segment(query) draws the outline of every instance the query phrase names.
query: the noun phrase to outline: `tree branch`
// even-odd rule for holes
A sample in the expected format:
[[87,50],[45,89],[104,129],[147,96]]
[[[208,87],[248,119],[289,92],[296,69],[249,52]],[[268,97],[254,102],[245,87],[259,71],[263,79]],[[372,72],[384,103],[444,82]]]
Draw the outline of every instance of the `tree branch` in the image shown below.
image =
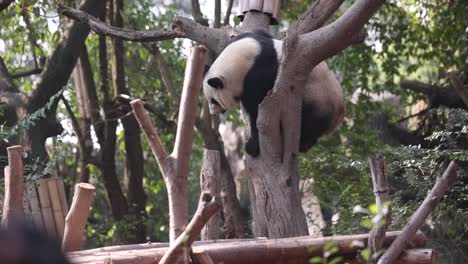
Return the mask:
[[19,72],[13,73],[11,74],[11,78],[14,79],[25,77],[32,75],[39,74],[43,71],[43,68],[38,67],[36,68],[30,69]]
[[447,168],[442,176],[437,178],[437,180],[434,186],[420,206],[412,216],[403,229],[401,233],[391,245],[381,258],[379,259],[378,264],[387,264],[394,263],[400,254],[407,245],[409,240],[413,237],[424,223],[429,215],[434,209],[453,183],[457,180],[457,172],[459,167],[456,162],[452,161]]
[[180,105],[180,109],[178,121],[177,131],[174,148],[171,156],[175,158],[178,164],[176,173],[177,177],[187,177],[183,175],[188,175],[190,155],[191,155],[194,128],[196,117],[196,110],[198,102],[198,97],[201,86],[204,73],[204,69],[207,62],[207,54],[208,50],[202,46],[197,46],[192,49],[186,67],[183,88]]
[[213,28],[220,28],[221,24],[221,0],[215,0],[214,18]]
[[7,8],[9,8],[7,7],[15,1],[16,0],[0,0],[0,12]]
[[234,31],[231,27],[226,27],[222,29],[215,29],[204,26],[188,18],[177,16],[172,21],[171,29],[140,31],[122,29],[120,28],[111,26],[95,18],[89,14],[72,8],[61,7],[59,10],[60,13],[77,21],[88,24],[95,33],[102,35],[106,35],[126,40],[138,42],[144,42],[159,41],[177,38],[187,38],[204,45],[218,53],[227,45]]
[[315,30],[321,27],[336,11],[345,0],[329,0],[327,1],[315,1],[313,5],[299,18],[294,26],[294,30],[296,30],[298,34],[302,34],[310,32]]
[[200,234],[201,230],[212,216],[220,209],[222,205],[219,196],[211,196],[208,192],[203,192],[200,197],[199,204],[197,210],[192,219],[185,230],[176,240],[168,251],[164,255],[159,264],[178,263],[188,263],[188,259],[190,250],[192,244],[197,238]]
[[226,12],[223,23],[224,27],[225,26],[229,25],[229,22],[232,11],[233,4],[234,0],[229,0]]
[[452,86],[463,101],[468,108],[468,89],[464,87],[462,83],[458,77],[454,74],[449,74],[449,79]]

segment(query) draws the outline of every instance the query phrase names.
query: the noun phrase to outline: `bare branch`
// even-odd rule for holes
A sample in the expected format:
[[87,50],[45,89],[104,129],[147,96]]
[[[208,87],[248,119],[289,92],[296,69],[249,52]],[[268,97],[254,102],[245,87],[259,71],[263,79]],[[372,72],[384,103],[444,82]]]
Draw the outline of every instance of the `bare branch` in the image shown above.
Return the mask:
[[188,260],[188,254],[190,250],[192,243],[196,240],[200,233],[202,229],[211,217],[213,215],[220,209],[222,205],[219,196],[211,196],[208,192],[203,192],[200,197],[198,208],[194,216],[183,233],[179,236],[168,251],[164,255],[159,264],[176,263],[189,263],[182,260]]
[[390,204],[385,204],[390,202],[390,189],[388,183],[386,163],[385,159],[382,157],[377,156],[369,158],[369,162],[371,170],[371,174],[373,185],[373,191],[376,199],[376,203],[378,212],[377,217],[377,222],[375,222],[373,227],[370,233],[368,243],[368,248],[372,251],[371,255],[378,252],[382,249],[383,244],[388,227],[391,223],[391,209]]
[[345,0],[329,0],[327,1],[315,1],[313,5],[301,16],[293,27],[297,32],[299,34],[307,33],[317,29],[321,27],[335,12],[344,1]]
[[190,156],[191,154],[194,128],[196,117],[196,110],[198,102],[198,97],[202,82],[204,72],[204,68],[207,62],[207,56],[208,50],[202,46],[192,47],[191,54],[188,59],[185,74],[182,94],[181,99],[176,138],[173,153],[170,155],[175,158],[178,164],[176,173],[177,177],[185,177],[188,175]]
[[159,41],[177,38],[187,38],[197,42],[206,46],[210,49],[218,53],[227,45],[234,31],[231,27],[226,27],[222,29],[215,29],[204,26],[188,18],[177,16],[173,19],[171,29],[141,31],[121,29],[121,28],[111,26],[95,18],[89,14],[75,9],[62,7],[59,12],[66,16],[89,25],[94,32],[101,35],[106,35],[126,40],[138,42],[144,42]]
[[229,22],[232,11],[233,4],[234,0],[229,0],[226,12],[223,23],[224,27],[225,26],[229,25]]
[[408,242],[417,232],[424,223],[429,215],[434,209],[453,183],[457,180],[457,172],[459,167],[456,162],[452,161],[441,177],[437,178],[437,181],[434,186],[418,209],[413,214],[410,219],[404,227],[401,233],[391,245],[389,248],[379,260],[377,264],[386,264],[395,263],[395,261],[403,250],[408,244]]
[[68,17],[80,22],[88,24],[92,30],[98,34],[110,36],[117,37],[124,40],[135,41],[147,41],[145,42],[154,41],[158,41],[163,40],[172,39],[176,37],[180,37],[176,31],[170,30],[162,29],[164,30],[154,30],[142,31],[128,30],[108,25],[100,21],[96,18],[85,12],[70,8],[64,7],[58,8],[58,12]]
[[452,85],[452,86],[456,91],[467,107],[468,107],[468,89],[464,87],[462,83],[458,77],[454,74],[449,74],[449,79]]
[[166,150],[159,137],[156,129],[151,123],[148,113],[145,111],[143,103],[140,99],[136,99],[130,103],[133,109],[134,114],[148,141],[152,150],[153,154],[158,162],[160,168],[165,168],[165,163],[168,157]]
[[209,26],[208,20],[204,18],[204,16],[200,8],[199,1],[197,0],[191,0],[192,14],[193,17],[196,22],[204,26]]
[[32,75],[39,74],[44,70],[41,68],[32,68],[34,69],[30,69],[15,73],[12,73],[11,76],[12,79],[18,79],[16,78],[26,77]]

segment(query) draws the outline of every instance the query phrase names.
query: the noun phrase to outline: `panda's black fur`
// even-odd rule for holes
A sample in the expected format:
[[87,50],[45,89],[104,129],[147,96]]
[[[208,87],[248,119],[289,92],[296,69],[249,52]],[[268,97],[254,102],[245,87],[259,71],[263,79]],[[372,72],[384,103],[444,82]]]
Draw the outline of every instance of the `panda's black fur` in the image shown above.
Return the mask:
[[[233,99],[240,101],[249,116],[251,132],[250,138],[246,144],[246,152],[250,155],[254,157],[258,156],[260,152],[258,135],[258,131],[256,123],[258,114],[258,107],[269,91],[273,88],[279,66],[278,56],[272,36],[266,32],[262,31],[255,31],[241,34],[234,38],[231,43],[247,38],[252,38],[259,44],[260,50],[254,61],[253,65],[248,70],[243,82],[243,87],[241,95]],[[318,138],[327,132],[333,124],[334,117],[328,112],[320,110],[316,104],[308,102],[305,97],[302,108],[301,125],[300,152],[305,152],[317,142]],[[223,82],[217,77],[208,79],[207,83],[215,89],[224,89]],[[211,101],[219,106],[219,103],[211,97]]]

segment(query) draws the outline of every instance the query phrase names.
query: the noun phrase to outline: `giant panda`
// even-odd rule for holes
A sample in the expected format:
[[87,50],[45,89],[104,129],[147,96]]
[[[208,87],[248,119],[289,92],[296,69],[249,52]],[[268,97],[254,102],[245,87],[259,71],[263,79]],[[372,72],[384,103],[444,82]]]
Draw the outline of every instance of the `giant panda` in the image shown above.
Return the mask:
[[[273,88],[282,54],[282,41],[274,39],[267,32],[261,31],[243,33],[234,38],[207,70],[203,82],[203,90],[209,105],[210,114],[218,114],[223,113],[227,110],[236,107],[241,103],[245,109],[250,121],[250,138],[247,142],[245,149],[248,154],[254,157],[258,156],[260,152],[258,137],[258,131],[256,123],[259,105],[267,94]],[[305,83],[302,109],[301,124],[300,151],[304,152],[311,148],[322,135],[333,132],[341,123],[344,117],[344,102],[341,87],[333,73],[329,71],[326,63],[322,62],[312,70]]]

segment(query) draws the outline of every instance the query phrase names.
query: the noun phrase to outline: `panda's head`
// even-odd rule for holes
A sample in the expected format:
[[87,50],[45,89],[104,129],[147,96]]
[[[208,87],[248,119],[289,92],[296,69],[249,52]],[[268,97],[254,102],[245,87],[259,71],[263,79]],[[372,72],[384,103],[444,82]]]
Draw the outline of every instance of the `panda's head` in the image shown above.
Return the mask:
[[244,81],[247,74],[252,67],[258,54],[260,53],[261,47],[256,39],[248,37],[244,37],[233,41],[225,48],[207,71],[203,83],[203,90],[209,104],[209,109],[211,114],[220,114],[229,109],[237,107],[240,103],[244,87]]

